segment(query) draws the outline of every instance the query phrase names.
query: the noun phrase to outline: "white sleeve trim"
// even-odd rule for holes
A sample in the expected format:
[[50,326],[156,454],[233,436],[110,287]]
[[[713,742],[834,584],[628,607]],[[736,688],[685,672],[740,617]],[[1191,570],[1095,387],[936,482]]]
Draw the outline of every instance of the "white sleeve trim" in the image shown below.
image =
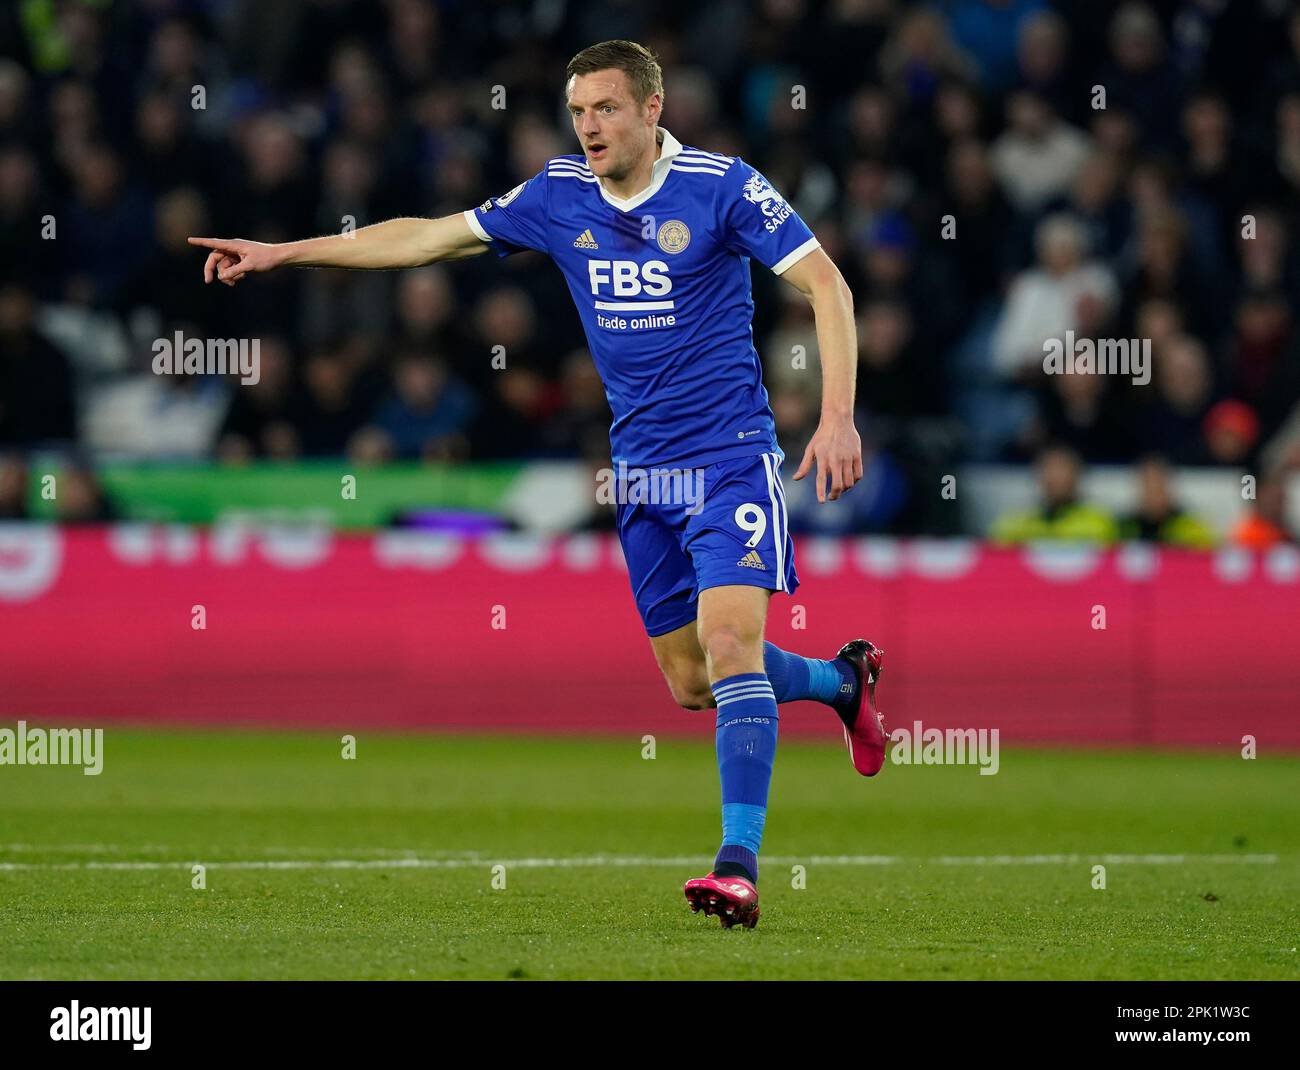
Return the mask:
[[478,238],[485,243],[489,243],[493,240],[492,237],[482,226],[476,215],[476,210],[472,209],[464,211],[463,215],[469,227]]
[[812,237],[781,259],[778,263],[772,266],[771,270],[777,275],[781,275],[796,263],[815,250],[821,247],[817,237]]

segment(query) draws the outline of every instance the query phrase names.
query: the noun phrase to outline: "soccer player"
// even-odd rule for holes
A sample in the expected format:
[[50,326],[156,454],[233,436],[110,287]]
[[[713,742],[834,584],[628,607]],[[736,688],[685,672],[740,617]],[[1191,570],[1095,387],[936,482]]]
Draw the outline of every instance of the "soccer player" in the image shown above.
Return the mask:
[[716,709],[716,750],[722,790],[722,844],[710,875],[688,881],[684,890],[690,907],[751,928],[758,922],[758,862],[777,738],[778,702],[812,698],[830,706],[841,719],[851,760],[860,774],[873,776],[883,765],[886,737],[874,696],[882,652],[864,639],[846,643],[834,659],[804,658],[763,641],[768,600],[774,591],[794,592],[797,582],[779,469],[782,458],[752,336],[751,257],[804,293],[814,309],[823,383],[822,416],[794,478],[803,479],[814,469],[818,502],[835,501],[862,477],[861,443],[853,422],[856,340],[850,289],[807,226],[768,181],[741,159],[682,145],[659,124],[664,98],[661,68],[650,51],[630,41],[606,41],[579,52],[566,69],[566,100],[582,153],[553,158],[539,174],[475,209],[439,219],[398,218],[340,235],[279,244],[192,237],[190,243],[209,249],[203,278],[233,286],[248,275],[284,266],[395,269],[472,257],[491,250],[502,256],[532,248],[550,255],[566,279],[614,415],[610,439],[616,471],[691,475],[670,485],[692,489],[692,494],[626,496],[617,503],[617,527],[638,609],[673,698],[688,710]]

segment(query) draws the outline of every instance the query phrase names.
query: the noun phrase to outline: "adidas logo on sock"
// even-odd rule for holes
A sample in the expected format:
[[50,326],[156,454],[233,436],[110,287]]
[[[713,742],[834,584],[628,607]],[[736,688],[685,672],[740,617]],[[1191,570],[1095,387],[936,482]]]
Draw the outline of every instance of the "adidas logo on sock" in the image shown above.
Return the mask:
[[761,558],[756,551],[752,550],[737,562],[738,566],[754,568],[762,570],[767,570]]
[[574,248],[594,250],[600,249],[590,229],[587,229],[573,241]]

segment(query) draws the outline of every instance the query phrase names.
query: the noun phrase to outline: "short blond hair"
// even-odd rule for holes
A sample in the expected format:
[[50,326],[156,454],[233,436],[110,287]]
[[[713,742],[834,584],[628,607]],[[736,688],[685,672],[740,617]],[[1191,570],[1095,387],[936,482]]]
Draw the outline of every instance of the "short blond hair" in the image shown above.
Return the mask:
[[661,66],[653,53],[642,45],[628,40],[609,40],[590,46],[576,54],[568,63],[566,69],[566,86],[574,76],[590,74],[597,71],[614,69],[623,71],[627,76],[634,99],[642,105],[653,95],[658,94],[662,102],[664,92]]

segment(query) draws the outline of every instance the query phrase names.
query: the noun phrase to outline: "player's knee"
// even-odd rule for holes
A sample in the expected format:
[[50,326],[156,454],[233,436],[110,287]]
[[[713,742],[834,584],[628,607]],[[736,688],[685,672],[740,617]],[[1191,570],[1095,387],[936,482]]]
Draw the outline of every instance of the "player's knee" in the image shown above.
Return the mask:
[[725,676],[762,670],[762,643],[761,634],[753,635],[731,623],[718,623],[701,631],[700,640],[715,674]]

